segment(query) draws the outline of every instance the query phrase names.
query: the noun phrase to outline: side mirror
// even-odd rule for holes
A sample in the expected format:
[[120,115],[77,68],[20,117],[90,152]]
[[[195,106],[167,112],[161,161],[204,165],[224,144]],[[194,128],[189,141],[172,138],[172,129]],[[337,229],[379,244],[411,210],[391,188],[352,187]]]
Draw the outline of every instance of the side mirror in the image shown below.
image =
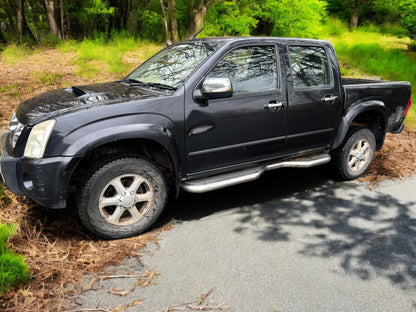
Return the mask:
[[233,93],[232,83],[229,78],[208,78],[204,80],[201,89],[195,90],[194,95],[194,99],[197,101],[202,101],[210,99],[216,99],[227,98],[232,97]]

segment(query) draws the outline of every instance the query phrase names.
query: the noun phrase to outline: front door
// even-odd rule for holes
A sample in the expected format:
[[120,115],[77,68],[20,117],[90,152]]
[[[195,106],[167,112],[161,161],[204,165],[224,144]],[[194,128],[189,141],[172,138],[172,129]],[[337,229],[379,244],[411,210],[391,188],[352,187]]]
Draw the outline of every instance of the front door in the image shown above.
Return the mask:
[[245,46],[234,49],[225,56],[209,71],[207,78],[230,78],[233,88],[233,94],[231,98],[211,100],[204,103],[193,102],[186,105],[185,110],[185,136],[188,173],[193,174],[201,173],[268,158],[272,159],[281,153],[285,142],[286,115],[287,111],[285,85],[280,78],[280,64],[275,45],[261,45],[257,46]]

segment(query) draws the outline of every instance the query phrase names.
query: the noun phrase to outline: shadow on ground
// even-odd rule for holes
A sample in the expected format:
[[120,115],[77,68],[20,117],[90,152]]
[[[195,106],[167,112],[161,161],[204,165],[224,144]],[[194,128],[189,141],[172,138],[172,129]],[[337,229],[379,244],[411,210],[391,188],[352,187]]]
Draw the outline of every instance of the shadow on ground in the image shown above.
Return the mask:
[[303,246],[299,252],[306,256],[328,258],[335,257],[344,271],[366,280],[376,276],[381,276],[404,289],[416,289],[416,202],[401,202],[392,196],[375,191],[371,191],[362,183],[353,182],[341,183],[330,180],[317,168],[305,170],[288,170],[284,169],[268,173],[261,179],[257,181],[205,194],[192,194],[182,193],[177,201],[172,201],[164,214],[160,224],[168,222],[172,219],[181,222],[199,219],[223,211],[233,209],[239,218],[239,226],[229,230],[242,234],[257,235],[258,239],[268,241],[290,241],[296,233],[301,233]]

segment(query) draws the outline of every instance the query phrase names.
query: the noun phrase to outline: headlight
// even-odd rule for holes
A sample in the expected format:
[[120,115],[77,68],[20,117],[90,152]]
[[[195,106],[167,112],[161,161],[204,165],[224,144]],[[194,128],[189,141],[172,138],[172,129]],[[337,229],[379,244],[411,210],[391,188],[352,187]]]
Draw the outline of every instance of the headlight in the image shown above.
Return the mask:
[[43,157],[45,150],[46,146],[56,121],[54,120],[49,120],[38,124],[33,127],[29,135],[24,152],[25,157],[38,159]]

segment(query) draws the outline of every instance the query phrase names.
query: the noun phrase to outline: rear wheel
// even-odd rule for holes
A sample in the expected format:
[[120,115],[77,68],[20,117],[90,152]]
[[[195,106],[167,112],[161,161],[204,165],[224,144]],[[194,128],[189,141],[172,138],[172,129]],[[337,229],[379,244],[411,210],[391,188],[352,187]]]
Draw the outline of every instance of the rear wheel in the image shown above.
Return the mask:
[[372,131],[366,128],[351,128],[348,133],[341,146],[332,153],[333,158],[332,165],[338,177],[344,180],[351,180],[360,177],[367,169],[371,163],[374,157],[376,142],[375,137]]
[[140,158],[119,158],[101,164],[90,172],[81,187],[78,197],[78,210],[80,218],[87,229],[98,236],[109,239],[115,239],[133,236],[143,232],[155,222],[161,213],[166,203],[167,195],[167,188],[165,180],[159,169],[152,163],[146,159]]

